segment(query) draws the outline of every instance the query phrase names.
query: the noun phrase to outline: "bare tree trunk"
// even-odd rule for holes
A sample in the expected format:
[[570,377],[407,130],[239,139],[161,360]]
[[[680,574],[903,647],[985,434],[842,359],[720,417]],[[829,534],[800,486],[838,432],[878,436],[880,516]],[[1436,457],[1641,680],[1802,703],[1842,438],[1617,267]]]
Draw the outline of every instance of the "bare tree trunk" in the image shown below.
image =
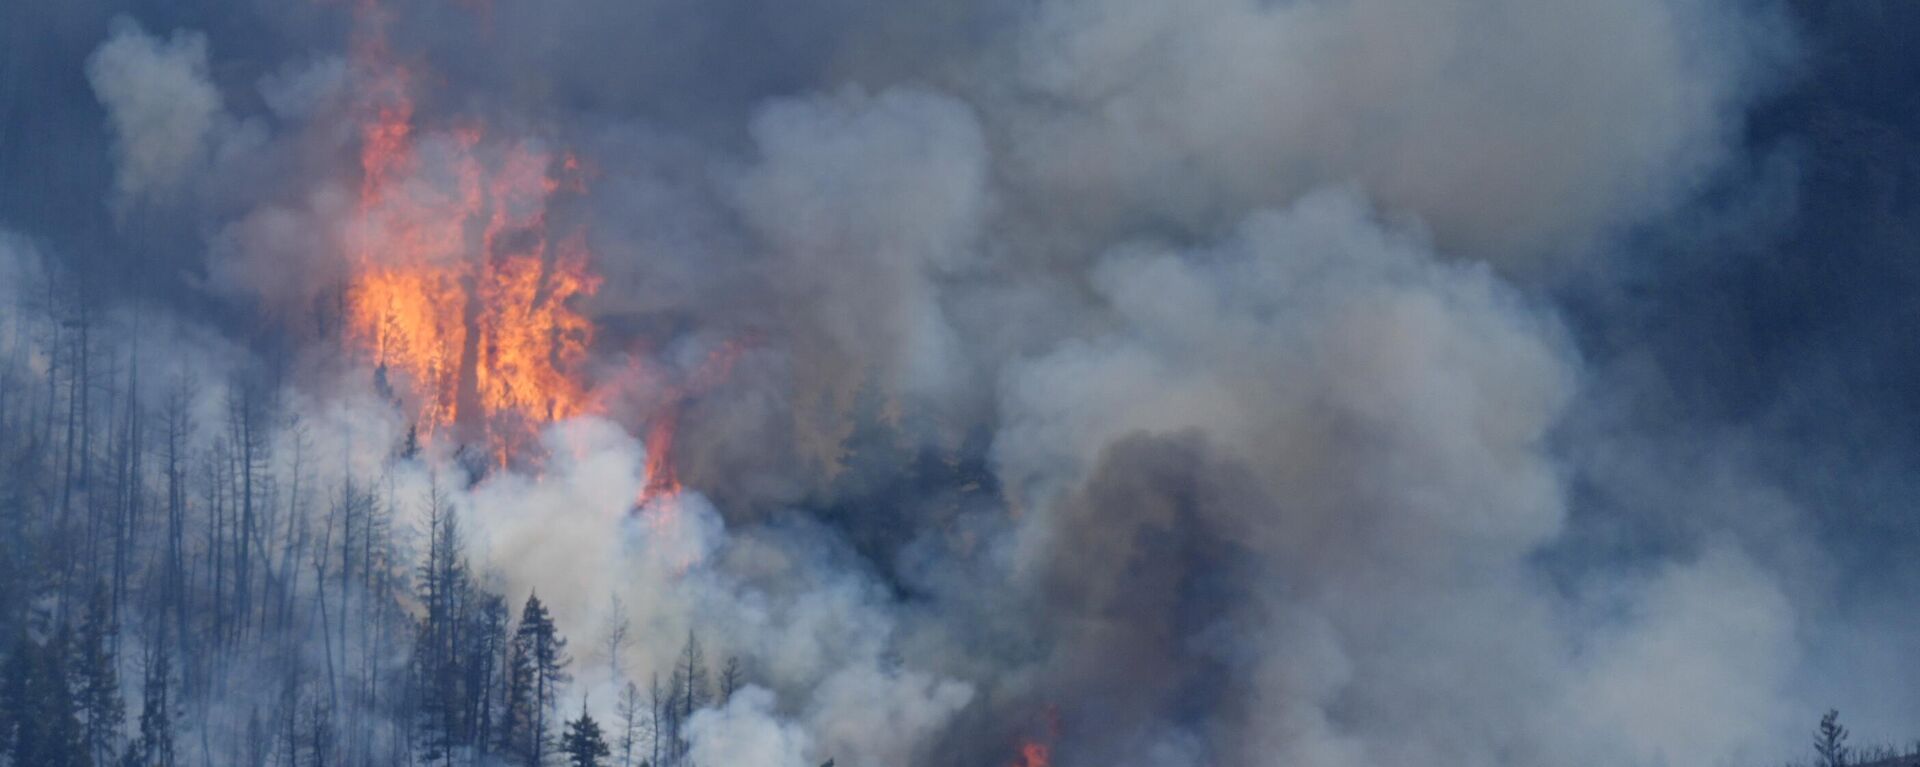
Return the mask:
[[81,422],[84,416],[87,332],[83,305],[79,322],[80,336],[71,346],[72,364],[68,377],[68,393],[62,480],[62,493],[56,533],[56,556],[60,562],[60,573],[57,584],[58,603],[57,612],[63,617],[66,613],[66,601],[70,591],[76,552],[72,548],[72,511],[77,469],[75,463],[84,463],[84,454],[75,456],[85,430]]
[[213,649],[217,651],[225,646],[226,638],[226,610],[225,579],[227,544],[225,537],[224,478],[220,468],[224,463],[223,446],[216,441],[212,455],[208,457],[209,531],[208,549],[212,558],[208,593],[211,599],[211,632]]
[[282,555],[282,568],[287,574],[287,581],[283,590],[278,622],[281,630],[287,630],[292,622],[299,588],[298,563],[304,555],[309,528],[304,508],[304,499],[301,494],[305,465],[306,439],[305,430],[295,427],[293,444],[292,478],[287,510],[289,530],[285,549]]
[[134,546],[141,528],[144,493],[142,466],[144,451],[144,419],[139,402],[137,357],[130,364],[128,383],[128,401],[123,463],[126,467],[123,483],[125,495],[122,518],[117,526],[115,549],[113,604],[117,621],[119,606],[126,597]]
[[235,559],[235,625],[238,636],[243,636],[251,618],[251,597],[253,589],[253,548],[255,525],[253,476],[256,443],[252,387],[250,383],[242,382],[237,385],[237,392],[230,395],[230,417],[233,421],[235,470],[239,484],[236,498],[239,515]]
[[[51,445],[55,415],[57,411],[57,383],[60,373],[60,354],[61,342],[59,324],[56,317],[55,322],[48,327],[49,338],[46,345],[49,368],[46,379],[46,393],[43,423],[40,444]],[[47,284],[47,298],[49,307],[58,307],[58,302],[52,279]]]
[[184,647],[187,640],[189,607],[184,545],[186,491],[183,475],[182,453],[190,426],[188,409],[190,388],[183,382],[169,397],[166,416],[168,511],[167,530],[167,591],[176,625],[176,633]]
[[327,563],[334,524],[333,517],[329,513],[324,529],[322,540],[313,560],[317,588],[315,599],[320,616],[320,633],[323,638],[323,649],[326,659],[330,710],[339,712],[338,676],[334,660],[333,638],[330,629],[326,598]]

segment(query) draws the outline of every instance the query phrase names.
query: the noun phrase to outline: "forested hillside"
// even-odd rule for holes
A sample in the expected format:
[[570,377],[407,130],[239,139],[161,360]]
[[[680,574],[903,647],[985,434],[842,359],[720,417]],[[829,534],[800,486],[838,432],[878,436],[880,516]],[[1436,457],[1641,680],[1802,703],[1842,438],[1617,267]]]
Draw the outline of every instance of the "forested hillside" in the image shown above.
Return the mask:
[[0,767],[1734,767],[1898,760],[1920,717],[1920,116],[1920,2],[1900,0],[0,0]]
[[91,315],[68,283],[24,260],[8,263],[15,291],[0,316],[0,545],[0,763],[19,765],[190,765],[465,764],[682,765],[688,757],[684,727],[695,713],[726,701],[747,679],[742,658],[708,658],[698,636],[643,636],[624,624],[611,635],[615,653],[639,641],[678,647],[674,665],[619,688],[618,720],[599,723],[569,695],[571,651],[536,591],[513,603],[467,561],[461,527],[436,486],[419,498],[396,493],[390,472],[418,449],[408,442],[370,469],[342,469],[340,456],[317,451],[263,382],[154,360],[128,339],[128,315]]

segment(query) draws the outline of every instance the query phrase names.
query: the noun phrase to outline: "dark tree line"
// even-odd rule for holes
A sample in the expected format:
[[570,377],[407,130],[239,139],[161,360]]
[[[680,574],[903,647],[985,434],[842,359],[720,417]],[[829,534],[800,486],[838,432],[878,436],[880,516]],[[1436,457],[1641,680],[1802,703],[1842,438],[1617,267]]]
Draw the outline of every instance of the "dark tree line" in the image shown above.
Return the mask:
[[[711,669],[705,648],[689,635],[672,668],[621,690],[610,726],[571,708],[568,645],[537,593],[515,608],[465,561],[458,519],[437,484],[425,498],[401,498],[389,468],[415,449],[403,442],[380,469],[353,471],[344,456],[323,451],[278,395],[282,388],[266,365],[229,369],[186,363],[134,341],[139,315],[94,311],[84,291],[57,278],[0,292],[0,716],[0,767],[232,765],[599,765],[689,767],[686,724],[699,709],[723,702],[744,680],[733,658]],[[405,504],[424,504],[424,530],[395,522]]]
[[1858,747],[1849,744],[1851,730],[1839,722],[1839,711],[1830,709],[1822,715],[1813,733],[1812,743],[1813,759],[1809,762],[1792,762],[1787,767],[1913,767],[1920,766],[1920,741],[1905,749],[1882,745]]

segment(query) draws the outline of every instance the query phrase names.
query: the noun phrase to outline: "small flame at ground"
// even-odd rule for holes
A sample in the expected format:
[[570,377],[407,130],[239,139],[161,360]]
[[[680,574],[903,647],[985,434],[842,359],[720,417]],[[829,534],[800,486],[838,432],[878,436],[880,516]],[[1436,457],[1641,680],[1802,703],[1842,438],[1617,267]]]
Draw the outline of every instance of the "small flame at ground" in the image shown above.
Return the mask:
[[1012,763],[1012,767],[1047,767],[1050,763],[1050,748],[1047,744],[1035,741],[1025,741],[1020,746],[1018,755]]
[[1040,735],[1023,737],[1020,741],[1014,758],[1009,767],[1049,767],[1052,755],[1052,742],[1058,738],[1060,723],[1058,708],[1049,704],[1041,713],[1033,729],[1042,731]]

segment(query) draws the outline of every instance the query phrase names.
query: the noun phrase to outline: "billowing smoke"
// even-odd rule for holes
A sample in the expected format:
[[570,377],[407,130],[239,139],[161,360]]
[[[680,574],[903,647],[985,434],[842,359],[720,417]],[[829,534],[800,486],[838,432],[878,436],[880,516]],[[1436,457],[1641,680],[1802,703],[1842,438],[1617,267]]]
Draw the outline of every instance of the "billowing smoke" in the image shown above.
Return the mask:
[[[1751,117],[1798,81],[1800,15],[1771,1],[1512,2],[1059,0],[976,4],[493,2],[366,2],[298,9],[50,11],[94,32],[59,56],[83,82],[88,151],[111,158],[91,204],[115,213],[105,236],[13,217],[0,247],[7,379],[38,393],[75,376],[68,329],[89,322],[139,401],[205,427],[177,437],[267,476],[275,513],[261,539],[293,551],[388,537],[401,558],[425,558],[446,512],[476,579],[515,606],[538,594],[575,659],[557,713],[615,721],[624,697],[671,681],[693,652],[738,676],[678,732],[692,764],[749,767],[1054,764],[1070,766],[1746,765],[1799,753],[1811,721],[1833,704],[1871,728],[1910,722],[1920,700],[1873,690],[1907,684],[1920,625],[1867,617],[1899,601],[1896,587],[1862,588],[1846,514],[1814,503],[1882,509],[1914,453],[1890,448],[1854,497],[1826,493],[1833,446],[1792,427],[1816,404],[1762,402],[1711,425],[1670,414],[1723,396],[1686,389],[1687,344],[1647,329],[1692,299],[1638,299],[1647,283],[1705,268],[1689,248],[1761,249],[1747,224],[1792,205],[1793,156],[1753,145]],[[303,565],[328,630],[247,659],[260,670],[344,664],[400,675],[405,653],[343,627],[377,602],[375,578],[329,593],[324,554]],[[214,688],[196,716],[203,735],[241,739],[270,696]],[[369,733],[393,711],[331,690],[324,710]],[[388,530],[335,530],[359,505],[392,515]],[[0,91],[8,137],[37,86]],[[1887,524],[1879,544],[1911,553],[1912,527]],[[557,380],[579,397],[531,396],[520,382]],[[477,421],[512,416],[528,440]],[[49,408],[0,425],[54,423]]]
[[1067,2],[1042,5],[1019,30],[1012,81],[1030,96],[1009,123],[1017,144],[1008,150],[1042,190],[1066,193],[1062,208],[1104,231],[1126,231],[1155,220],[1218,233],[1250,208],[1281,204],[1324,184],[1356,181],[1385,206],[1417,215],[1449,249],[1507,262],[1589,244],[1594,234],[1667,207],[1721,161],[1757,72],[1778,45],[1770,8],[1737,3],[1683,2],[1577,3],[1265,3],[1219,0],[1176,7],[1152,2]]
[[209,80],[206,36],[185,31],[165,40],[153,38],[128,18],[116,21],[111,36],[88,61],[87,77],[107,110],[116,140],[117,192],[136,201],[174,193],[192,175],[202,170],[222,108],[221,95]]

